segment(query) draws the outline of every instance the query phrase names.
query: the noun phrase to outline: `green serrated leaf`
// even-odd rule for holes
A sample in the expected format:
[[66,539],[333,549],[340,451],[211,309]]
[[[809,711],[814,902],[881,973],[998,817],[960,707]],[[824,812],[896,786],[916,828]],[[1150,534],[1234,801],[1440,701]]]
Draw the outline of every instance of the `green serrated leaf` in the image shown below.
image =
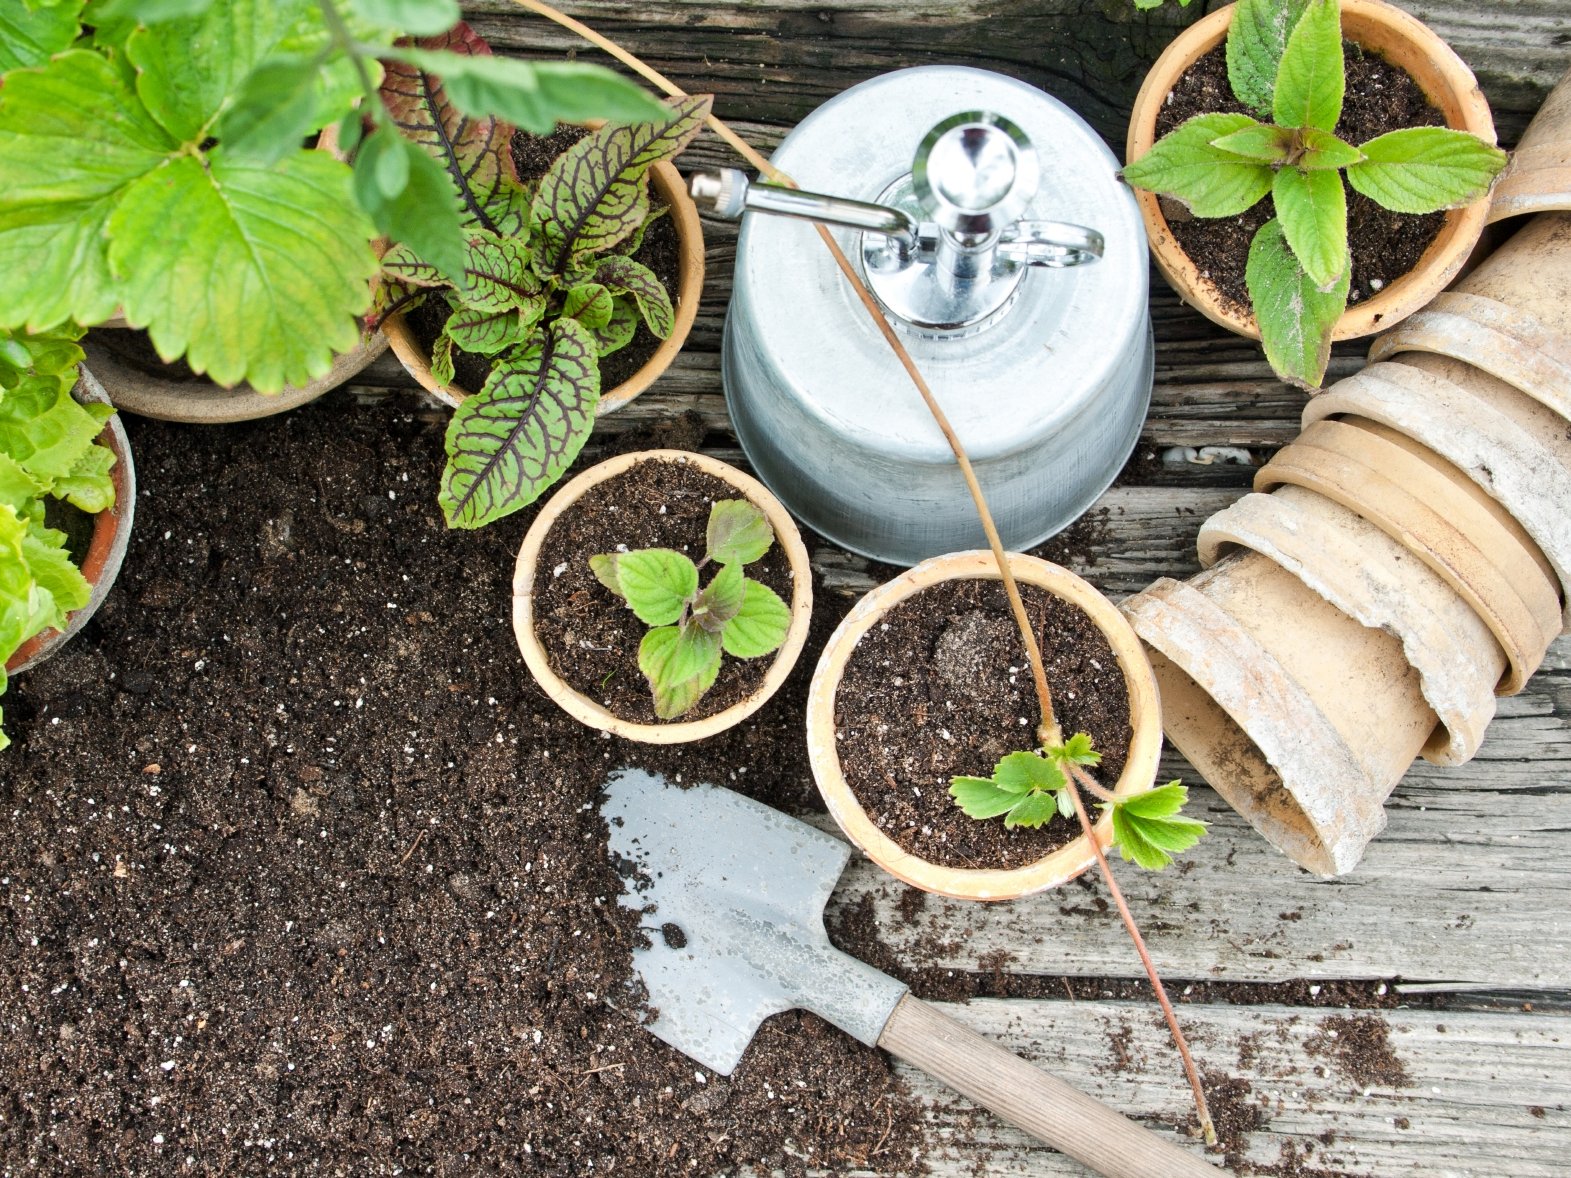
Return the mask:
[[1206,833],[1206,823],[1179,815],[1179,810],[1187,801],[1187,788],[1175,781],[1165,786],[1138,794],[1112,805],[1114,837],[1123,857],[1149,870],[1157,870],[1171,863],[1171,854],[1189,849]]
[[1333,134],[1313,128],[1306,128],[1301,131],[1303,149],[1296,166],[1305,170],[1324,170],[1345,168],[1364,159],[1364,153],[1358,148],[1346,143]]
[[671,100],[663,120],[629,125],[609,124],[580,140],[555,160],[536,190],[531,212],[542,244],[534,265],[541,276],[566,273],[575,254],[609,251],[639,228],[648,215],[647,173],[654,164],[678,154],[697,133],[709,111],[710,96],[692,96]]
[[1194,117],[1157,142],[1144,156],[1123,168],[1123,178],[1134,186],[1169,195],[1185,203],[1196,216],[1209,218],[1233,216],[1250,208],[1270,191],[1273,175],[1271,167],[1215,148],[1213,141],[1258,124],[1247,115],[1216,113]]
[[447,321],[446,331],[461,350],[479,355],[494,356],[528,339],[545,312],[546,300],[541,296],[524,308],[505,308],[495,311],[464,307],[457,308]]
[[1188,789],[1177,780],[1165,785],[1134,794],[1124,799],[1119,803],[1127,812],[1141,817],[1154,819],[1170,817],[1179,813],[1188,800]]
[[691,559],[674,550],[657,548],[609,555],[608,561],[620,592],[639,620],[650,626],[663,626],[675,623],[681,616],[688,602],[698,594],[698,572]]
[[611,291],[597,283],[588,283],[571,288],[565,296],[562,312],[564,316],[577,319],[583,326],[592,331],[600,330],[609,324],[614,310],[614,299]]
[[719,632],[740,612],[744,600],[745,580],[741,565],[724,565],[700,594],[694,604],[693,618],[707,629]]
[[465,305],[478,310],[524,309],[537,303],[541,290],[540,284],[530,269],[531,253],[527,242],[514,238],[501,238],[488,235],[471,239],[465,246],[465,267],[458,276],[456,286]]
[[1251,245],[1246,268],[1246,283],[1268,360],[1279,377],[1308,390],[1318,387],[1329,359],[1332,329],[1345,308],[1350,282],[1350,265],[1344,268],[1340,282],[1330,292],[1322,292],[1292,254],[1278,220],[1273,219],[1258,231]]
[[464,265],[466,240],[459,213],[458,196],[447,173],[430,155],[386,124],[375,129],[361,144],[353,165],[353,188],[356,199],[379,231],[408,249],[410,257],[422,258],[434,271],[427,277],[400,274],[405,280],[427,285],[461,274]]
[[58,482],[74,476],[102,429],[102,415],[91,412],[72,398],[69,381],[54,376],[26,378],[0,398],[0,451],[18,463],[45,491],[53,491]]
[[1101,755],[1093,746],[1092,738],[1086,732],[1076,732],[1070,736],[1060,748],[1051,750],[1056,756],[1076,764],[1094,766],[1100,763]]
[[55,614],[49,625],[60,626],[66,622],[68,613],[86,605],[91,595],[91,586],[72,561],[68,552],[62,548],[49,544],[30,534],[22,539],[22,553],[31,574],[38,587],[52,598]]
[[638,314],[630,298],[621,297],[614,299],[611,318],[603,328],[589,329],[600,356],[605,356],[627,345],[634,337],[638,323]]
[[0,7],[0,72],[43,64],[53,55],[69,49],[80,31],[81,0],[34,6],[13,3]]
[[995,766],[994,779],[1001,788],[1017,794],[1022,794],[1034,789],[1055,790],[1062,788],[1066,780],[1062,771],[1049,761],[1032,752],[1013,752],[1000,759]]
[[594,281],[603,285],[614,294],[628,294],[635,300],[640,313],[652,334],[661,339],[668,338],[674,328],[674,312],[668,292],[657,276],[645,266],[626,256],[612,255],[602,260],[594,269]]
[[88,11],[88,17],[93,24],[100,24],[118,20],[133,19],[142,24],[147,25],[201,15],[214,5],[215,0],[94,0]]
[[166,361],[184,354],[191,368],[227,386],[246,380],[262,392],[273,392],[326,374],[335,352],[348,351],[360,340],[357,319],[369,306],[369,281],[379,265],[368,243],[373,231],[350,198],[349,168],[322,153],[301,151],[266,169],[215,154],[206,163],[184,156],[129,188],[110,218],[110,264],[121,284],[127,321],[147,326],[154,346]]
[[316,119],[318,104],[317,80],[320,66],[312,57],[275,57],[261,62],[244,80],[234,98],[217,123],[216,133],[232,157],[268,165],[297,150],[306,136],[317,128]]
[[673,684],[667,683],[658,688],[651,685],[656,714],[661,719],[677,719],[691,709],[714,684],[718,676],[722,659],[717,655],[698,676]]
[[991,818],[1009,811],[1020,801],[1020,795],[1001,790],[992,779],[963,776],[958,776],[951,779],[949,794],[969,817],[980,820]]
[[1334,131],[1341,114],[1345,85],[1339,0],[1310,0],[1288,38],[1277,73],[1272,104],[1275,122],[1280,126],[1290,128],[1315,128],[1329,133]]
[[426,37],[441,33],[453,26],[461,18],[457,0],[349,0],[350,7],[362,20],[409,36]]
[[649,631],[640,644],[639,665],[650,684],[654,696],[656,714],[662,719],[672,719],[689,709],[716,678],[721,660],[721,645],[719,636],[689,621],[677,627],[664,627]]
[[1019,798],[1005,816],[1005,828],[1025,827],[1034,828],[1042,826],[1058,813],[1058,802],[1056,792],[1034,792]]
[[1211,141],[1211,146],[1221,151],[1263,163],[1278,164],[1287,160],[1293,149],[1293,132],[1268,124],[1253,122],[1251,125],[1225,135]]
[[558,479],[581,450],[592,429],[600,382],[594,342],[575,320],[559,319],[528,343],[499,357],[481,394],[466,399],[454,415],[446,435],[447,464],[438,498],[450,527],[476,528],[529,504]]
[[1347,221],[1346,198],[1340,175],[1333,171],[1302,172],[1295,168],[1283,168],[1277,172],[1272,192],[1277,216],[1288,245],[1312,281],[1322,289],[1335,285],[1348,268]]
[[783,644],[790,628],[791,609],[773,590],[751,579],[745,579],[743,587],[743,598],[736,615],[727,622],[722,632],[723,645],[726,653],[739,658],[754,658],[772,653]]
[[1348,168],[1347,177],[1353,188],[1382,206],[1402,213],[1421,214],[1465,205],[1486,195],[1496,174],[1507,164],[1505,153],[1470,134],[1445,128],[1421,127],[1390,132],[1362,145],[1365,160]]
[[1171,856],[1149,842],[1137,822],[1133,820],[1118,807],[1114,807],[1112,814],[1113,839],[1124,861],[1132,861],[1145,870],[1160,870],[1171,863]]
[[116,495],[110,472],[116,461],[115,453],[103,444],[95,444],[88,447],[68,474],[55,481],[52,491],[55,496],[65,499],[81,510],[93,515],[114,506]]
[[1230,23],[1226,43],[1226,57],[1229,82],[1235,96],[1242,103],[1263,114],[1271,114],[1277,73],[1289,36],[1300,18],[1309,0],[1239,0]]
[[711,508],[706,528],[706,555],[708,559],[723,564],[745,565],[756,562],[765,555],[774,542],[775,537],[766,515],[759,507],[744,499],[717,500]]

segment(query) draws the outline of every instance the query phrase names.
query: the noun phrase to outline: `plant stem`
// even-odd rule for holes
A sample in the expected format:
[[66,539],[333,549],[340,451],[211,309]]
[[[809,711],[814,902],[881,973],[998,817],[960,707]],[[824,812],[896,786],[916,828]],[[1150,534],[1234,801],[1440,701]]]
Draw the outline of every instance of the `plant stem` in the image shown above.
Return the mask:
[[1103,792],[1082,767],[1072,763],[1065,763],[1069,773],[1068,787],[1084,835],[1092,850],[1108,888],[1158,999],[1193,1093],[1203,1138],[1207,1146],[1215,1146],[1218,1140],[1201,1081],[1175,1012],[1139,929],[1112,872],[1111,867],[1096,836],[1078,785],[1084,785],[1099,793]]
[[353,64],[366,98],[366,112],[380,122],[381,104],[378,89],[371,77],[357,43],[348,30],[333,0],[317,0],[331,37],[340,50],[348,56]]

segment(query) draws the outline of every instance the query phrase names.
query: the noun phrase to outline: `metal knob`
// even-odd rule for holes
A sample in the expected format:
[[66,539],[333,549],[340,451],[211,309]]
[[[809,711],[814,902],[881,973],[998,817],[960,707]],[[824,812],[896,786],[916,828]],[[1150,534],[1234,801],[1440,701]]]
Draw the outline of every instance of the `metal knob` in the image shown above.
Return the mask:
[[967,238],[987,238],[1013,224],[1026,210],[1038,189],[1040,179],[1036,154],[1024,131],[1005,117],[991,112],[973,111],[950,116],[931,129],[918,146],[912,169],[912,188],[927,217],[946,230]]

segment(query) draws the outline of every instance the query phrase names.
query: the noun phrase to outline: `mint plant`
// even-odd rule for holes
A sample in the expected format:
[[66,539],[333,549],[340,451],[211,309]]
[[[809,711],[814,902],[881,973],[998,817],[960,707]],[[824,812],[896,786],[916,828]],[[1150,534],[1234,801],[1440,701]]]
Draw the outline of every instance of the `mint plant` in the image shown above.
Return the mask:
[[[67,534],[47,524],[44,510],[49,499],[63,500],[90,514],[112,507],[116,497],[109,473],[115,460],[112,450],[96,441],[113,409],[104,404],[79,404],[71,395],[83,353],[76,343],[81,329],[69,327],[36,335],[0,330],[0,695],[8,685],[4,665],[21,645],[45,629],[65,627],[68,613],[87,604],[92,590],[67,551]],[[0,730],[0,750],[10,742]]]
[[1269,363],[1283,379],[1309,390],[1319,386],[1328,363],[1332,330],[1346,307],[1351,277],[1344,178],[1351,188],[1393,212],[1423,214],[1463,206],[1485,195],[1507,159],[1502,151],[1466,132],[1434,127],[1401,128],[1355,146],[1336,137],[1345,90],[1340,12],[1338,0],[1239,0],[1225,42],[1229,82],[1236,98],[1259,114],[1211,113],[1189,119],[1122,170],[1129,184],[1175,198],[1203,219],[1237,216],[1269,194],[1276,214],[1254,236],[1247,259],[1246,284]]
[[[684,97],[656,107],[657,121],[606,124],[565,150],[533,187],[519,182],[511,152],[512,126],[499,118],[471,119],[454,107],[444,84],[417,65],[390,64],[381,97],[408,138],[458,182],[465,239],[454,268],[407,244],[386,253],[373,317],[376,321],[436,297],[451,311],[432,349],[432,376],[451,384],[455,351],[486,358],[492,370],[483,387],[464,399],[449,425],[439,502],[450,527],[477,528],[530,504],[565,472],[590,435],[601,391],[599,360],[630,343],[640,319],[656,337],[667,338],[675,323],[670,295],[654,273],[633,258],[649,225],[666,211],[650,204],[649,170],[678,153],[697,133],[710,108],[709,96]],[[461,32],[422,45],[483,58],[491,51],[465,27]]]
[[[1062,745],[1047,746],[1036,752],[1024,751],[1010,753],[997,762],[992,777],[955,776],[948,792],[967,815],[979,821],[1003,815],[1006,827],[1041,827],[1056,814],[1070,819],[1076,812],[1070,784],[1071,766],[1095,766],[1102,760],[1087,733],[1073,733]],[[1190,848],[1205,834],[1206,823],[1179,815],[1188,798],[1187,788],[1176,780],[1166,785],[1118,799],[1108,795],[1097,806],[1112,813],[1114,843],[1125,858],[1148,870],[1158,870],[1172,863],[1172,855]]]
[[[672,720],[690,710],[715,683],[724,654],[746,659],[771,654],[784,643],[791,622],[790,608],[771,588],[744,576],[743,567],[762,558],[776,539],[764,512],[746,500],[720,500],[713,504],[707,526],[705,555],[698,564],[676,550],[656,548],[591,556],[589,563],[597,579],[652,629],[640,640],[639,665],[650,685],[658,718]],[[699,588],[700,571],[712,563],[720,567],[706,586]]]

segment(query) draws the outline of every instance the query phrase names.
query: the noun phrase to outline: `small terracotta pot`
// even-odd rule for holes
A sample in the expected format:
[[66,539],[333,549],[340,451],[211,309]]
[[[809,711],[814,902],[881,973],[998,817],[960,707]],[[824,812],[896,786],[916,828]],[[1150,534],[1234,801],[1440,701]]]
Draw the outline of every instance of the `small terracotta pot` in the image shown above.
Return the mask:
[[1488,220],[1492,222],[1515,216],[1554,210],[1571,210],[1571,72],[1567,73],[1551,92],[1524,133],[1507,168],[1499,177],[1492,192]]
[[1428,352],[1464,361],[1519,388],[1571,421],[1571,213],[1545,213],[1531,219],[1451,291],[1439,296],[1421,312],[1373,342],[1370,360],[1388,359],[1403,352]]
[[[87,624],[109,594],[127,551],[135,512],[136,480],[134,462],[125,429],[117,417],[109,418],[98,440],[110,447],[116,458],[109,474],[115,491],[115,505],[92,517],[92,531],[87,552],[79,567],[92,588],[88,603],[68,615],[66,628],[41,631],[19,647],[5,664],[8,675],[21,673],[52,655]],[[84,365],[72,394],[81,402],[110,403],[106,392],[92,373]]]
[[[1571,597],[1571,442],[1564,419],[1520,390],[1466,363],[1436,354],[1404,353],[1393,362],[1376,363],[1331,387],[1310,401],[1303,416],[1306,424],[1332,417],[1356,417],[1379,422],[1430,448],[1493,497],[1532,539],[1557,574],[1563,606]],[[1571,608],[1562,608],[1562,627],[1571,626]]]
[[1384,530],[1447,581],[1489,626],[1506,654],[1509,667],[1498,688],[1503,695],[1520,690],[1559,631],[1561,608],[1553,570],[1531,539],[1502,507],[1441,457],[1385,427],[1326,420],[1313,423],[1256,474],[1254,488],[1264,492],[1285,484],[1301,486],[1331,498]]
[[[729,729],[759,709],[778,690],[795,665],[807,637],[812,605],[811,567],[796,524],[778,500],[759,481],[722,461],[694,452],[660,449],[621,455],[598,464],[561,486],[532,522],[519,551],[513,583],[513,628],[527,667],[548,696],[572,716],[589,727],[650,744],[673,744],[699,740]],[[623,719],[568,685],[555,671],[535,634],[534,583],[540,550],[554,522],[591,488],[646,461],[665,461],[689,464],[727,483],[764,512],[789,563],[792,575],[791,622],[786,638],[761,685],[750,697],[704,719],[663,723],[642,723]]]
[[[650,172],[653,187],[668,207],[678,235],[678,284],[673,298],[676,319],[671,333],[636,373],[612,389],[603,391],[597,406],[597,416],[608,414],[624,406],[648,388],[669,368],[682,348],[697,316],[704,275],[704,248],[700,218],[678,171],[669,161],[656,164]],[[384,320],[381,329],[404,368],[425,389],[451,408],[455,408],[472,392],[456,384],[442,385],[431,373],[429,353],[415,338],[403,314],[395,314]]]
[[1166,735],[1214,788],[1270,842],[1299,865],[1325,875],[1341,874],[1354,867],[1368,842],[1385,824],[1383,801],[1433,735],[1437,722],[1398,638],[1350,617],[1271,559],[1252,551],[1227,556],[1186,584],[1165,578],[1122,604],[1137,633],[1155,651],[1151,660],[1162,695]]
[[[1445,42],[1415,18],[1381,0],[1341,0],[1343,36],[1407,72],[1454,129],[1469,131],[1492,145],[1496,138],[1488,106],[1471,71]],[[1372,297],[1348,308],[1334,327],[1333,340],[1357,338],[1393,324],[1422,307],[1458,274],[1482,231],[1489,208],[1487,199],[1447,213],[1443,228],[1412,270]],[[1157,114],[1179,77],[1201,57],[1224,41],[1233,10],[1231,5],[1211,13],[1179,35],[1153,66],[1137,97],[1129,126],[1125,155],[1130,162],[1144,155],[1156,141]],[[1216,323],[1248,338],[1260,338],[1254,316],[1225,307],[1196,265],[1176,243],[1154,193],[1135,189],[1157,267],[1181,298]]]
[[[962,899],[1003,900],[1016,898],[1058,885],[1081,874],[1096,860],[1083,835],[1032,864],[1013,869],[965,869],[937,866],[902,849],[873,823],[845,780],[839,762],[835,725],[836,695],[847,662],[861,637],[896,605],[925,588],[950,580],[999,579],[992,552],[974,551],[934,557],[863,596],[832,635],[815,670],[808,698],[807,729],[810,763],[820,791],[832,816],[851,840],[890,874],[922,890]],[[1105,635],[1121,668],[1129,698],[1132,735],[1125,768],[1112,791],[1123,796],[1149,789],[1156,775],[1161,746],[1161,720],[1155,682],[1139,641],[1117,609],[1083,579],[1047,561],[1011,553],[1010,568],[1018,582],[1038,587],[1081,608]],[[1104,849],[1112,840],[1111,816],[1105,813],[1093,828]]]

